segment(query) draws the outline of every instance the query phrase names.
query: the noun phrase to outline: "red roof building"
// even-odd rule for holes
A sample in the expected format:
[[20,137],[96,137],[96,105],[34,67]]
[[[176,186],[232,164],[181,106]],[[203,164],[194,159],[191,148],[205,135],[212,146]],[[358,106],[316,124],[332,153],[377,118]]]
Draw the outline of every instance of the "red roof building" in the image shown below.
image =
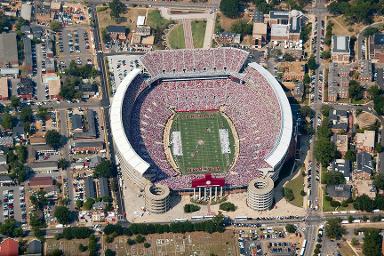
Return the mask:
[[46,187],[51,186],[53,185],[53,181],[52,177],[48,176],[50,177],[33,177],[28,183],[29,186],[32,187]]
[[1,242],[0,247],[0,256],[16,256],[20,255],[18,254],[19,242],[16,240],[11,238],[7,238]]
[[203,178],[197,178],[192,180],[192,188],[201,187],[213,187],[217,186],[222,187],[225,185],[225,179],[223,178],[216,178],[211,175],[213,174],[208,173],[206,174],[205,174]]

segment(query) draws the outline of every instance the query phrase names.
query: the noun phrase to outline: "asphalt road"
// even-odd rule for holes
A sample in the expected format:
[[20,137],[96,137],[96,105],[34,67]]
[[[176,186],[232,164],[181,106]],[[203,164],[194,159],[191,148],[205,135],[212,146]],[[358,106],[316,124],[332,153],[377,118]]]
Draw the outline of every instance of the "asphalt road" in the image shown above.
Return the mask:
[[[166,1],[160,0],[156,1],[136,0],[125,0],[121,1],[127,5],[145,5],[155,7],[164,7],[185,8],[201,8],[205,9],[210,8],[218,8],[219,6],[220,1],[217,1],[213,0],[208,3],[204,2],[186,2]],[[107,2],[111,2],[113,0],[88,0],[89,5],[95,5],[107,3]]]

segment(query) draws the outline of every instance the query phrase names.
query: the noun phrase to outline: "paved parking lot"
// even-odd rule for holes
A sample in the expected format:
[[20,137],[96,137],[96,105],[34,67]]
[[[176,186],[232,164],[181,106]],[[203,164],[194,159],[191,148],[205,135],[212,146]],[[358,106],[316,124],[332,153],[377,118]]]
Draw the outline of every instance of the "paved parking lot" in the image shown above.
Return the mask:
[[66,68],[73,59],[78,65],[93,64],[94,61],[92,52],[93,50],[93,39],[88,27],[83,26],[81,27],[69,27],[64,29],[56,35],[56,51],[58,55],[58,67],[62,69]]
[[1,201],[0,210],[1,211],[0,218],[0,222],[4,222],[5,219],[13,218],[17,221],[24,223],[26,220],[26,212],[25,195],[23,186],[5,186],[0,188],[0,197]]

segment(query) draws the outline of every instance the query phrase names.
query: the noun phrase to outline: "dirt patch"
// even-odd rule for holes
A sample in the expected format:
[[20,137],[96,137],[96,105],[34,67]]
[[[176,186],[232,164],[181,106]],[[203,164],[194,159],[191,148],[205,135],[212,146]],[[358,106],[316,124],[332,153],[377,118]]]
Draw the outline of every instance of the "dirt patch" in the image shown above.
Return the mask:
[[359,126],[359,128],[363,128],[361,129],[367,128],[372,126],[376,123],[377,119],[375,116],[370,113],[366,112],[362,112],[361,114],[357,116],[357,122]]
[[110,17],[110,10],[109,8],[107,9],[99,9],[97,12],[99,23],[99,24],[101,31],[108,26],[113,25],[125,26],[129,27],[130,31],[132,31],[136,29],[136,25],[137,17],[140,16],[147,16],[147,13],[149,9],[143,8],[128,8],[128,9],[125,13],[121,14],[122,20],[121,18],[121,22],[117,23],[115,20]]

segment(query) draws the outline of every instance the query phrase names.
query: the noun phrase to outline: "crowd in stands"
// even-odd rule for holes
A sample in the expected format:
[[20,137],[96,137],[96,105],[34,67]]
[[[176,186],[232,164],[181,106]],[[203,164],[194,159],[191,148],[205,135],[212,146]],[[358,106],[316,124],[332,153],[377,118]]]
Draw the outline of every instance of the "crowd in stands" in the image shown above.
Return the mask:
[[163,74],[176,74],[191,73],[214,72],[222,71],[225,72],[238,72],[244,64],[248,56],[248,52],[235,48],[216,48],[214,49],[191,49],[177,50],[153,51],[146,54],[140,60],[152,77],[159,76]]
[[[133,81],[134,90],[128,91],[124,105],[124,125],[130,142],[140,156],[152,166],[144,175],[153,181],[168,185],[172,189],[190,188],[192,179],[200,177],[200,175],[179,175],[171,166],[167,159],[164,151],[163,136],[164,128],[167,121],[172,115],[172,111],[198,111],[220,109],[231,119],[236,129],[240,142],[240,150],[238,158],[235,164],[229,172],[216,176],[225,176],[226,183],[233,186],[239,186],[246,185],[252,179],[261,175],[261,168],[271,168],[265,161],[279,140],[282,119],[279,102],[272,88],[262,75],[249,66],[243,74],[243,83],[236,82],[228,78],[208,79],[199,79],[180,81],[163,81],[159,84],[148,87],[144,80],[138,78]],[[228,56],[228,60],[216,59],[216,55],[208,50],[194,50],[192,55],[190,50],[178,51],[156,51],[146,54],[143,62],[154,76],[164,68],[170,70],[177,67],[178,72],[189,65],[200,68],[200,62],[221,62],[221,67],[225,66],[234,70],[240,70],[237,55],[243,53],[231,48],[221,48],[221,55]],[[165,64],[166,60],[176,60],[171,64]],[[195,63],[190,65],[188,61]],[[168,54],[173,57],[164,56]]]

